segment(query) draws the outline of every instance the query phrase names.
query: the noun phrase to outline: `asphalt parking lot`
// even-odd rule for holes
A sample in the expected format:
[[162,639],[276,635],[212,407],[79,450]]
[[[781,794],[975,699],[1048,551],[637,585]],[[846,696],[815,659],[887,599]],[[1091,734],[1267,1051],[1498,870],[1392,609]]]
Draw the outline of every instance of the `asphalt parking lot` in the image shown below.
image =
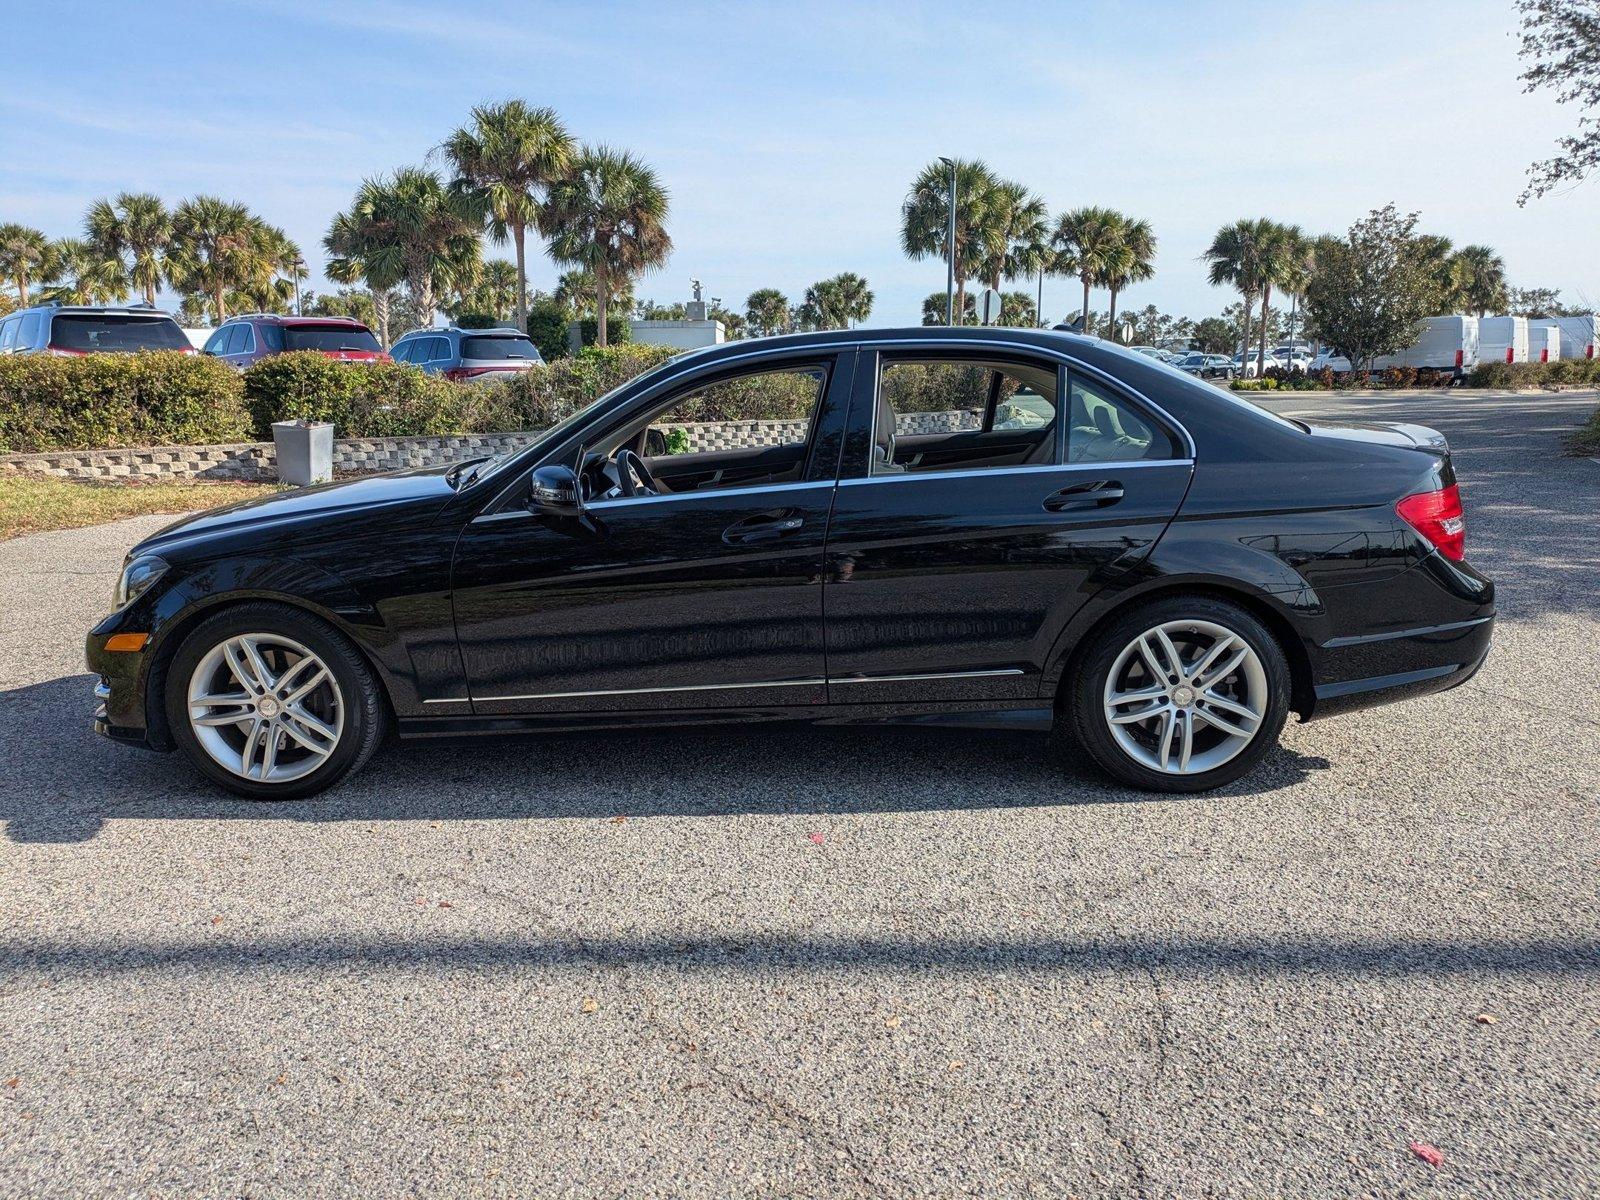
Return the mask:
[[[173,759],[118,749],[93,737],[81,635],[102,611],[122,552],[164,517],[0,543],[0,1166],[6,1195],[1004,1196],[1366,1196],[1577,1197],[1600,1188],[1600,463],[1561,456],[1560,437],[1594,408],[1594,396],[1285,397],[1280,411],[1430,423],[1450,435],[1467,504],[1469,555],[1500,584],[1501,622],[1492,660],[1468,686],[1439,697],[1287,730],[1283,749],[1248,781],[1204,798],[1145,798],[1048,761],[1033,736],[919,731],[705,731],[391,748],[340,792],[307,804],[254,806],[211,791]],[[1442,1165],[1421,1162],[1411,1143],[1438,1147]]]

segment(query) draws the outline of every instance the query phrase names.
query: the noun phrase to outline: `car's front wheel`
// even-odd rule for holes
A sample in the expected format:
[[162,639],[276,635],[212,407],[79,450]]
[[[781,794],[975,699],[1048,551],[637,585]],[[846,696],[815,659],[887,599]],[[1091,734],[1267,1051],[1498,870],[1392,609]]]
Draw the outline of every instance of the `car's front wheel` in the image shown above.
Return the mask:
[[252,603],[230,608],[196,626],[179,647],[167,671],[165,705],[170,728],[179,747],[203,774],[227,789],[254,800],[298,799],[324,790],[364,764],[383,737],[387,713],[373,674],[346,638],[320,619],[291,607],[269,603]]
[[1102,769],[1119,781],[1141,789],[1168,792],[1202,791],[1229,783],[1250,771],[1276,743],[1287,716],[1291,674],[1284,654],[1274,637],[1254,616],[1232,603],[1207,597],[1172,597],[1129,611],[1106,625],[1078,657],[1068,684],[1065,722],[1075,740]]

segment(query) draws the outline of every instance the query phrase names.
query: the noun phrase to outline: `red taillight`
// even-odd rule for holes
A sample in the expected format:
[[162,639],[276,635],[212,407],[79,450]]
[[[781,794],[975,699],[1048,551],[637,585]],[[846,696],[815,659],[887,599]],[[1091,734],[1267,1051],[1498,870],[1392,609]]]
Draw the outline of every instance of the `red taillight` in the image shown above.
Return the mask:
[[1408,496],[1396,504],[1396,513],[1444,557],[1459,562],[1464,560],[1465,524],[1458,486],[1452,484],[1440,490]]
[[85,351],[62,347],[52,344],[48,344],[46,348],[47,354],[58,356],[83,356],[88,353]]
[[1595,355],[1595,345],[1592,343],[1586,347],[1586,358],[1593,359]]
[[1455,367],[1460,368],[1464,366],[1464,350],[1458,349],[1455,353]]
[[1514,348],[1509,345],[1505,353],[1505,362],[1511,365],[1514,361]]
[[1549,352],[1547,347],[1541,350],[1541,357],[1540,359],[1541,363],[1548,363],[1549,359]]

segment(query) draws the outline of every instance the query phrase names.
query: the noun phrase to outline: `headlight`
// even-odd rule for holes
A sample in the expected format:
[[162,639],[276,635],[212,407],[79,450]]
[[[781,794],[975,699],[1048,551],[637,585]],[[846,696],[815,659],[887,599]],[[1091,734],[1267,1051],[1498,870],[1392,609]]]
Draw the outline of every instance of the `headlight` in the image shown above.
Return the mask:
[[168,569],[168,564],[157,556],[142,556],[132,560],[124,566],[114,592],[114,609],[121,609],[139,597],[164,575]]

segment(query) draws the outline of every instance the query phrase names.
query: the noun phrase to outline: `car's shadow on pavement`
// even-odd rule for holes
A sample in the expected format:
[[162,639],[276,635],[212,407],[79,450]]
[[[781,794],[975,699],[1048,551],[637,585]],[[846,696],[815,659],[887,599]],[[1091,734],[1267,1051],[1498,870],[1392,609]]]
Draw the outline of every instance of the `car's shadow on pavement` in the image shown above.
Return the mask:
[[[1136,792],[1112,785],[1075,754],[1053,749],[1044,734],[878,726],[858,728],[776,724],[390,743],[359,773],[326,795],[293,804],[236,800],[204,780],[178,754],[157,754],[107,743],[89,731],[90,677],[74,675],[0,693],[0,753],[10,765],[7,787],[0,791],[0,820],[12,842],[73,843],[92,839],[110,819],[294,820],[307,822],[811,814],[861,814],[1116,803],[1172,803],[1189,798]],[[1291,786],[1329,763],[1279,747],[1248,777],[1212,795],[1258,795]]]

